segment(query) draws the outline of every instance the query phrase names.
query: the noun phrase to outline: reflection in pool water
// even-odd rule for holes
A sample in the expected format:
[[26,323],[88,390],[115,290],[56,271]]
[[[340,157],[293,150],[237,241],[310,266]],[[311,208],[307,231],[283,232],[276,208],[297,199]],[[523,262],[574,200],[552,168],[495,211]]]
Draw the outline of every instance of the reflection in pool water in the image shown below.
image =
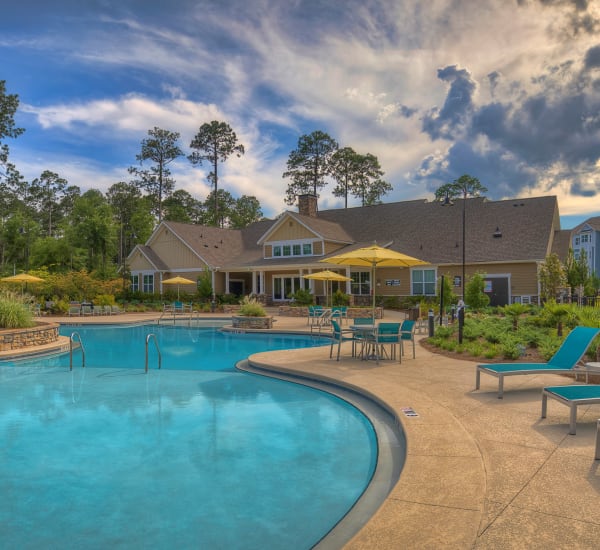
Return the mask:
[[[68,371],[68,357],[0,366],[0,441],[3,451],[0,461],[0,539],[6,548],[142,548],[310,548],[345,514],[367,485],[375,467],[377,448],[371,425],[360,412],[334,396],[300,386],[234,371],[232,363],[260,349],[272,349],[280,344],[247,335],[216,336],[217,331],[148,327],[100,329],[77,326],[86,347],[86,367]],[[163,356],[163,369],[143,374],[144,333],[156,332]],[[216,368],[210,369],[209,350],[231,362],[212,361]],[[317,344],[305,339],[294,342],[300,346]],[[113,361],[116,368],[92,368]],[[184,370],[172,366],[173,357]]]

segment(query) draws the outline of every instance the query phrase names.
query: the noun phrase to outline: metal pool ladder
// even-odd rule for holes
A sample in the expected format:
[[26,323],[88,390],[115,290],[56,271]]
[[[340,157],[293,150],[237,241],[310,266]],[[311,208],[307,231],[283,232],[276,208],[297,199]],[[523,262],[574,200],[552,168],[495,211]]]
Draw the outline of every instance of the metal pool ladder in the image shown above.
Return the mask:
[[85,367],[85,348],[82,341],[80,334],[77,332],[73,332],[70,337],[69,342],[69,359],[70,371],[72,371],[73,365],[73,345],[75,341],[75,337],[77,337],[82,353],[82,367]]
[[149,372],[148,371],[148,348],[150,339],[153,339],[156,349],[158,356],[158,369],[162,368],[161,367],[162,359],[161,354],[156,336],[154,333],[149,333],[146,338],[145,349],[145,373]]

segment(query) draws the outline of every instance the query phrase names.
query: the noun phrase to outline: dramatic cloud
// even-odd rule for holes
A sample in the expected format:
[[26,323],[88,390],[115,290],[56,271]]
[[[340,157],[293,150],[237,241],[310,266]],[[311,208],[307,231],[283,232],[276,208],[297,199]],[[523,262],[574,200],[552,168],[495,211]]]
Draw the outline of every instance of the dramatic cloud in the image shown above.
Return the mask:
[[[184,149],[202,123],[221,119],[231,124],[247,151],[243,158],[227,161],[222,169],[223,186],[235,194],[256,194],[269,216],[283,211],[285,162],[301,134],[325,130],[342,145],[377,155],[394,190],[385,201],[431,197],[436,186],[468,173],[480,178],[493,198],[555,193],[568,213],[593,213],[600,177],[600,3],[581,0],[437,0],[429,3],[416,0],[298,0],[283,3],[275,0],[180,0],[175,10],[157,2],[104,0],[75,6],[70,0],[59,0],[40,4],[34,14],[17,2],[2,12],[0,53],[9,91],[21,96],[20,119],[27,132],[11,145],[20,168],[29,180],[46,168],[69,176],[69,182],[82,187],[108,187],[112,178],[127,179],[126,168],[133,163],[148,129],[156,126],[179,132]],[[202,200],[209,190],[205,172],[182,161],[172,167],[177,184]],[[320,207],[336,207],[342,203],[326,187],[320,199]]]

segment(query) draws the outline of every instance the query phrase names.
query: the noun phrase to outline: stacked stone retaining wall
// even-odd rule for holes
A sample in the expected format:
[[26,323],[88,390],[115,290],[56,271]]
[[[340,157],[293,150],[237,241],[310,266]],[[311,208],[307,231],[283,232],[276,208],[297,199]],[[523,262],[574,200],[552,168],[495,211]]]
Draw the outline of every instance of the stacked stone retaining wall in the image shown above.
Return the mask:
[[16,329],[0,329],[0,351],[6,351],[15,350],[49,344],[56,342],[59,338],[59,324],[38,322],[36,326],[28,328]]

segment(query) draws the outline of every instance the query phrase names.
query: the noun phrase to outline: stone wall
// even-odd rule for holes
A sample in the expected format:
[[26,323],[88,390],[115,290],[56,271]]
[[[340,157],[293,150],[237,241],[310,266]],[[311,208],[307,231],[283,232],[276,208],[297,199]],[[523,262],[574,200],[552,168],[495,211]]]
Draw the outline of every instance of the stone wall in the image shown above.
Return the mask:
[[260,317],[238,316],[232,316],[232,325],[234,328],[253,329],[271,329],[273,325],[273,317]]
[[54,343],[59,339],[59,324],[53,323],[38,322],[36,326],[28,328],[18,329],[0,329],[0,351],[8,351]]

